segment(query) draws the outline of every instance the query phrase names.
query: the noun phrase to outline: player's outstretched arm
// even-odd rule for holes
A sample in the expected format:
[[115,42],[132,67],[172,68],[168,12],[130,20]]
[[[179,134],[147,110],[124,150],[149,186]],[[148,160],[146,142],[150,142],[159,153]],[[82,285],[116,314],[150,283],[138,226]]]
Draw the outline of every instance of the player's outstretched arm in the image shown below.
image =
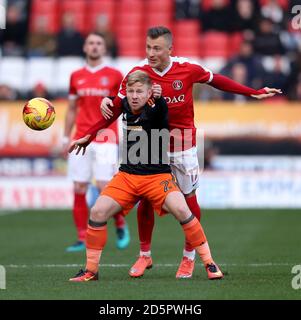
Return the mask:
[[122,111],[122,108],[115,108],[113,113],[113,117],[109,119],[102,118],[95,124],[86,131],[86,135],[82,138],[74,141],[70,144],[68,152],[70,153],[74,150],[77,150],[76,154],[78,155],[82,148],[83,150],[83,155],[85,152],[86,148],[95,138],[98,132],[102,129],[104,129],[110,126],[120,115]]
[[265,93],[255,94],[257,95],[252,94],[251,96],[257,99],[262,99],[272,97],[276,94],[282,94],[282,93],[281,89],[272,88],[266,87],[265,87],[262,89],[266,92]]
[[234,81],[231,79],[222,75],[218,74],[214,74],[212,81],[208,84],[220,90],[233,93],[240,94],[260,99],[271,97],[275,95],[276,94],[280,94],[282,93],[281,89],[270,88],[266,87],[258,90],[251,88]]

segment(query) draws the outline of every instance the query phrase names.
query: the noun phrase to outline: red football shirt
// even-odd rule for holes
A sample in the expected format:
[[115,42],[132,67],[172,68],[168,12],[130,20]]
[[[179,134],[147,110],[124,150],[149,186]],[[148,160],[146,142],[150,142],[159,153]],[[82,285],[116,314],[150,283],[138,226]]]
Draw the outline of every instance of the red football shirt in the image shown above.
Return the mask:
[[[76,99],[77,108],[76,125],[75,133],[73,139],[77,139],[83,137],[86,131],[98,121],[102,116],[100,109],[100,105],[103,98],[107,96],[114,96],[118,93],[119,85],[123,78],[122,74],[117,70],[102,64],[96,67],[86,66],[72,73],[70,78],[69,99]],[[108,134],[109,139],[104,139],[109,142],[118,143],[118,123],[115,122],[108,128],[114,131],[116,137],[111,137],[111,134]],[[105,131],[100,134],[106,136]]]
[[[173,139],[171,139],[171,151],[186,150],[196,145],[196,129],[194,123],[194,114],[192,90],[194,83],[210,83],[213,78],[213,73],[209,70],[201,66],[197,63],[181,57],[172,57],[169,66],[161,72],[149,66],[147,59],[143,60],[141,64],[133,68],[129,73],[137,70],[141,70],[148,73],[153,83],[161,84],[162,89],[162,93],[168,105],[169,117],[169,126],[171,131],[177,142],[177,147],[174,147]],[[118,95],[120,98],[124,98],[126,94],[126,77],[125,77],[120,87]],[[180,142],[181,148],[178,147]]]

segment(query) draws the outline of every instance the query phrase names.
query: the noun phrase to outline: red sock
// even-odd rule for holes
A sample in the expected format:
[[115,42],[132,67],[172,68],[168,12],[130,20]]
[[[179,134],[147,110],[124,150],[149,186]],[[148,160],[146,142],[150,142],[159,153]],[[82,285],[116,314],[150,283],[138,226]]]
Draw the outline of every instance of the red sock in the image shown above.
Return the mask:
[[[186,201],[187,204],[190,210],[195,217],[200,221],[201,217],[201,211],[199,206],[197,202],[197,198],[196,195],[194,195],[190,197],[185,197]],[[187,241],[185,238],[185,250],[188,251],[193,251],[194,249]]]
[[147,200],[141,200],[139,204],[137,212],[138,228],[140,244],[140,251],[141,251],[145,252],[150,251],[151,245],[152,233],[154,225],[154,214],[152,206]]
[[88,217],[88,207],[86,202],[86,198],[85,194],[75,193],[74,192],[74,197],[73,216],[75,225],[77,230],[78,240],[81,241],[85,241],[87,227]]
[[123,228],[125,226],[126,222],[124,217],[122,213],[122,211],[114,215],[115,225],[116,228]]

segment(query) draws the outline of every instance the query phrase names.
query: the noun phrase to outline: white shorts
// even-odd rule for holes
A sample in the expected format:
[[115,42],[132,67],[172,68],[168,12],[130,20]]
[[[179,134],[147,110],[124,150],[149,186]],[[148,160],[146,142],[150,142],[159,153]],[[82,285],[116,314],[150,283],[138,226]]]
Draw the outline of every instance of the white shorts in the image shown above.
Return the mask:
[[73,181],[80,182],[90,182],[93,177],[97,181],[109,181],[117,171],[118,165],[118,145],[110,143],[101,143],[91,142],[88,146],[84,155],[81,154],[77,155],[73,152],[69,154],[68,163],[68,175]]
[[179,186],[183,194],[188,194],[199,187],[199,178],[200,172],[198,159],[197,152],[197,147],[193,147],[187,150],[178,152],[171,152],[168,154],[170,159],[170,164],[172,171],[176,178]]

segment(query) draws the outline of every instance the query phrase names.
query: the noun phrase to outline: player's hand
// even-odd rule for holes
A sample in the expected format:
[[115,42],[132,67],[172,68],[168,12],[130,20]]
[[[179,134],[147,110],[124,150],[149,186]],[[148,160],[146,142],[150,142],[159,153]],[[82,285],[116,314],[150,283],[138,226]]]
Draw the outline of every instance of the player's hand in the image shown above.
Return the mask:
[[76,155],[78,155],[82,149],[82,155],[84,155],[86,150],[86,148],[89,144],[90,143],[89,139],[91,135],[86,135],[86,136],[77,140],[73,141],[70,145],[69,149],[69,153],[70,153],[74,150],[76,151]]
[[109,106],[112,107],[114,107],[113,102],[110,98],[106,97],[102,99],[101,106],[100,105],[101,112],[103,116],[106,120],[110,119],[113,115],[113,113],[110,109]]
[[257,99],[262,99],[272,97],[276,94],[282,94],[282,93],[281,89],[278,89],[266,87],[262,89],[264,89],[265,93],[260,94],[256,95],[250,95],[253,97]]
[[153,96],[155,99],[159,99],[161,97],[162,93],[162,87],[158,84],[153,84],[152,87]]
[[66,159],[67,159],[68,152],[70,143],[70,141],[69,137],[65,136],[64,136],[62,140],[62,149],[61,153],[63,158]]

